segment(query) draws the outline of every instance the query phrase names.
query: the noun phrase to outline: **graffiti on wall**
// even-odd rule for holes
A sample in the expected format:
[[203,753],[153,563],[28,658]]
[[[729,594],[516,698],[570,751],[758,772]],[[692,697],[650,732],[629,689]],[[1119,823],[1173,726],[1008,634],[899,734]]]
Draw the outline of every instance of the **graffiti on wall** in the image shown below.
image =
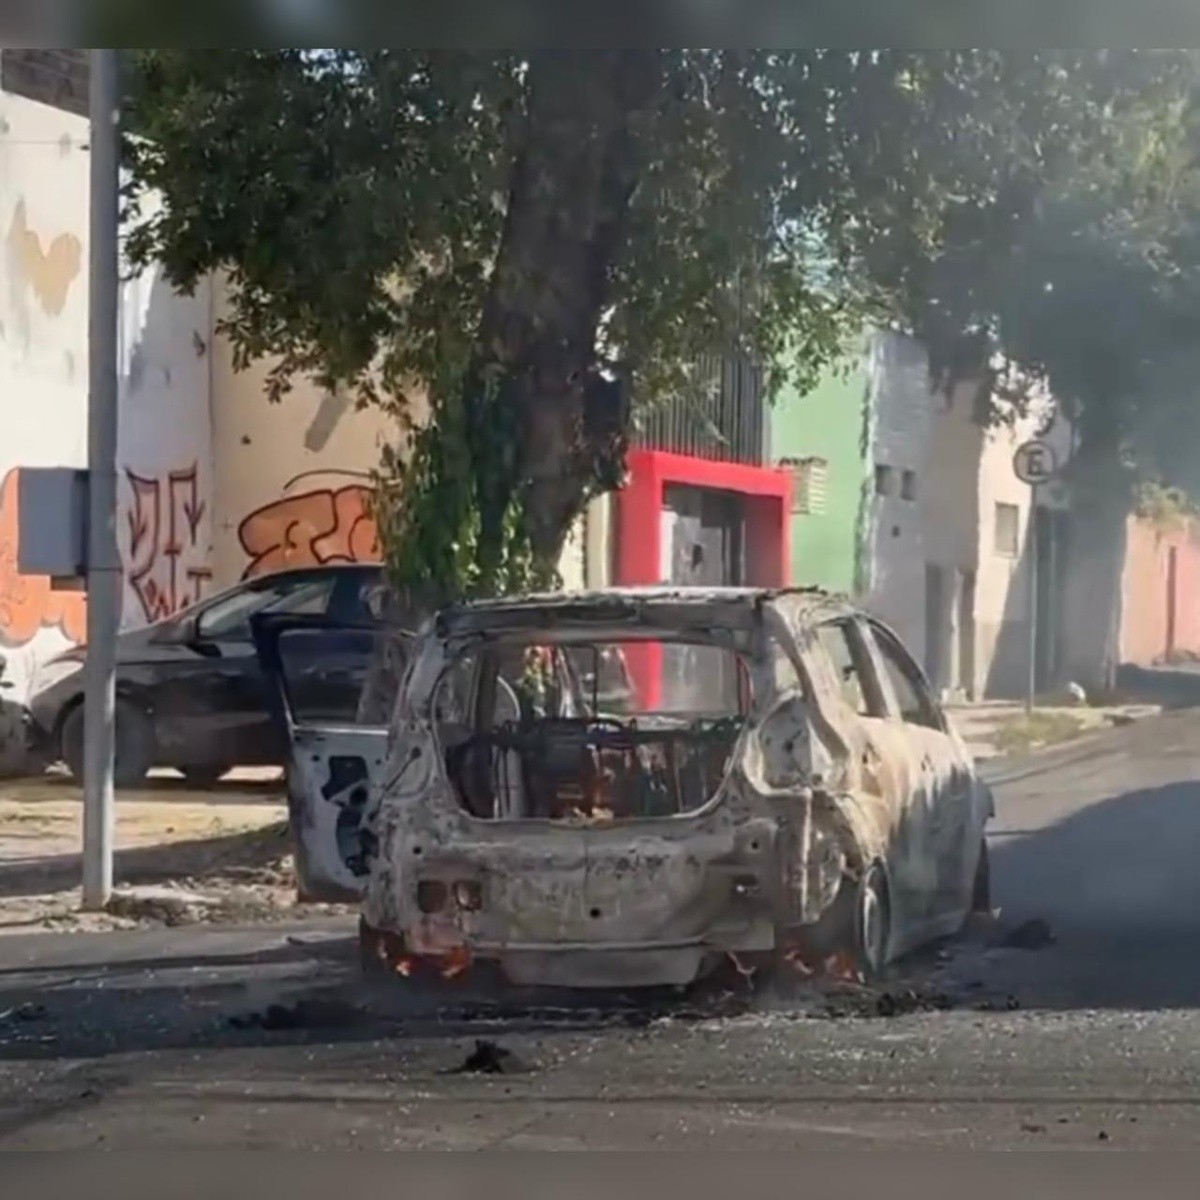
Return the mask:
[[[130,491],[125,513],[129,537],[129,551],[125,566],[126,583],[138,601],[141,617],[148,623],[167,617],[200,599],[213,573],[208,565],[208,547],[200,544],[200,527],[207,508],[201,494],[196,464],[153,477],[126,470]],[[69,641],[81,643],[86,637],[86,598],[83,592],[55,590],[47,577],[20,574],[18,568],[18,469],[12,469],[0,485],[0,644],[16,647],[27,644],[43,629],[57,628]]]
[[0,487],[0,644],[12,647],[25,645],[44,629],[57,629],[72,642],[82,642],[86,634],[86,602],[82,592],[54,590],[48,577],[23,575],[18,572],[18,533],[19,527],[18,494],[19,469],[14,468],[5,475]]
[[168,617],[200,599],[211,576],[206,547],[200,544],[200,527],[207,508],[201,496],[196,463],[152,478],[125,469],[132,494],[127,512],[129,550],[126,572],[127,584],[137,598],[147,623]]
[[[351,472],[318,472],[320,476],[336,480],[341,484],[301,490],[302,483],[313,480],[314,472],[292,478],[284,487],[282,496],[248,514],[239,525],[238,536],[241,547],[250,560],[242,576],[248,578],[284,569],[337,563],[378,561],[380,556],[377,528],[370,511],[371,489],[364,474]],[[354,483],[340,482],[352,478]]]

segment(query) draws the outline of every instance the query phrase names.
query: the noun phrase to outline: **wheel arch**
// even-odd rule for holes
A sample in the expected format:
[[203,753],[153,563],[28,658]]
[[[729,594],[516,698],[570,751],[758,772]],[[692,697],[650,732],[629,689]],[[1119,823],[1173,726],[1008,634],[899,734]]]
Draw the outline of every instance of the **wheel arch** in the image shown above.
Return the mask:
[[[52,745],[55,751],[61,753],[63,732],[68,718],[75,712],[82,708],[85,702],[85,692],[81,690],[65,702],[60,708],[55,718],[52,730]],[[153,711],[144,690],[118,681],[115,696],[117,702],[124,702],[135,706],[147,717],[153,721]]]

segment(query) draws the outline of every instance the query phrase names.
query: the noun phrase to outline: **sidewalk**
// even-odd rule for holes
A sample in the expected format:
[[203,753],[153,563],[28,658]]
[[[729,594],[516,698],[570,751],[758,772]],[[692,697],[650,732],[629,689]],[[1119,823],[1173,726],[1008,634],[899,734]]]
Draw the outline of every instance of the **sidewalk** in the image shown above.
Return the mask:
[[80,790],[63,775],[0,782],[0,934],[36,930],[88,930],[294,916],[294,880],[286,831],[286,807],[279,779],[243,771],[207,791],[194,791],[172,777],[157,778],[145,789],[117,793],[115,878],[119,890],[107,913],[81,915],[79,890],[82,807]]
[[1039,705],[1029,714],[1021,701],[947,705],[947,714],[966,742],[977,761],[986,761],[1005,754],[1024,752],[1062,743],[1090,733],[1158,715],[1162,710],[1162,705],[1145,703],[1102,706],[1076,705]]

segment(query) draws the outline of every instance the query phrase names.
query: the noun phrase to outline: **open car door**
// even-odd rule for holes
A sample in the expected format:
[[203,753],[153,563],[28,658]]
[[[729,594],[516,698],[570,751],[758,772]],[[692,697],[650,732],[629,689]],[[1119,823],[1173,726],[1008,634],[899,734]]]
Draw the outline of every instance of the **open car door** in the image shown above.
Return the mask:
[[379,622],[354,623],[323,616],[261,614],[251,619],[251,630],[274,719],[284,735],[287,750],[286,777],[290,829],[294,847],[298,897],[304,903],[353,903],[362,895],[371,849],[367,818],[386,764],[388,730],[385,706],[360,704],[370,674],[386,652],[392,678],[411,646],[412,635]]

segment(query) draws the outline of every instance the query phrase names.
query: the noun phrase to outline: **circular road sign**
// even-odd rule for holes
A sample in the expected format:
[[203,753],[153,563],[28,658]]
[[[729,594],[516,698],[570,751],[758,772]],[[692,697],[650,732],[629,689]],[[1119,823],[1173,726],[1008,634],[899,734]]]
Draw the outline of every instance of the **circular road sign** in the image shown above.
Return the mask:
[[1046,483],[1056,474],[1058,467],[1057,455],[1049,443],[1039,440],[1030,440],[1020,446],[1015,453],[1013,461],[1014,472],[1020,481],[1031,486]]

